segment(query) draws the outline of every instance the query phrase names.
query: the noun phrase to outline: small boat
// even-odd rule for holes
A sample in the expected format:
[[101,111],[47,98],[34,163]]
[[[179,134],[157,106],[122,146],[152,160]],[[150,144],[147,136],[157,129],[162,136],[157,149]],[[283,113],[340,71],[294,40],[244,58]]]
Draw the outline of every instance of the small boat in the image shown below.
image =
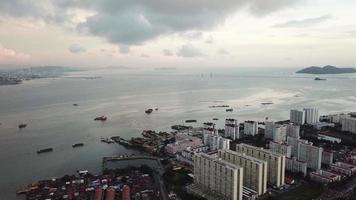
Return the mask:
[[107,119],[107,117],[105,116],[99,116],[101,117],[97,117],[93,120],[98,121],[106,121]]
[[77,143],[72,145],[73,148],[85,146],[84,145],[83,143]]
[[186,123],[196,123],[198,121],[196,120],[185,120]]
[[74,105],[73,103],[73,106],[77,106],[79,105],[75,103]]
[[46,149],[41,149],[37,151],[37,155],[38,154],[49,152],[52,152],[53,150],[53,148],[44,148]]
[[233,112],[233,109],[231,108],[227,109],[226,108],[226,112]]
[[214,121],[220,120],[217,118],[213,118]]
[[158,111],[158,108],[155,108],[155,111]]
[[20,124],[18,127],[21,129],[25,128],[26,126],[27,128],[27,124]]
[[270,102],[263,102],[260,104],[265,105],[272,105],[274,103]]
[[148,109],[144,112],[147,114],[151,114],[153,111],[153,109]]
[[321,78],[317,77],[313,80],[319,81],[326,80],[326,79]]

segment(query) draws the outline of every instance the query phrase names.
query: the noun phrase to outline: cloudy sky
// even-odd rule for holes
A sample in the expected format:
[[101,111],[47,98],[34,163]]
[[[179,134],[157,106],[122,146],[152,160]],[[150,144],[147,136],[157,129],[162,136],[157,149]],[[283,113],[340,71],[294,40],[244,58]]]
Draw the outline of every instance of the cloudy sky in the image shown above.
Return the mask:
[[356,0],[350,0],[54,0],[0,0],[0,65],[57,65],[90,67],[113,66],[144,67],[294,67],[331,64],[341,66],[356,66]]

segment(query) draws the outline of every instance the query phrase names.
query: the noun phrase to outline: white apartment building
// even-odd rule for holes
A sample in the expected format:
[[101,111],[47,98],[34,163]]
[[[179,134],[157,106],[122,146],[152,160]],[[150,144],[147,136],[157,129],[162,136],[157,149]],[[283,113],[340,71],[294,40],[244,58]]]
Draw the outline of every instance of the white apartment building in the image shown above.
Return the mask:
[[268,139],[273,139],[273,133],[275,125],[276,124],[272,121],[265,121],[265,124],[264,137]]
[[313,143],[309,142],[311,143],[299,143],[299,147],[298,160],[302,161],[307,163],[309,169],[310,168],[316,170],[317,170],[321,169],[321,165],[323,148],[315,146],[313,146]]
[[286,170],[291,172],[298,173],[303,173],[304,176],[308,175],[307,174],[307,164],[306,162],[298,161],[296,157],[288,158],[287,156],[286,161]]
[[274,122],[270,121],[266,121],[265,124],[265,128],[264,137],[268,139],[273,139],[273,141],[278,142],[286,141],[287,128],[286,125],[275,124]]
[[210,147],[208,148],[212,151],[215,151],[221,149],[230,149],[230,139],[224,138],[216,134],[205,133],[203,136],[203,141],[205,146],[206,145]]
[[223,199],[230,200],[242,200],[243,174],[243,168],[234,164],[224,161],[220,159],[215,156],[203,153],[199,153],[194,155],[194,184],[200,187],[204,190],[208,190],[217,194]]
[[225,129],[224,136],[233,140],[235,140],[240,138],[239,125],[238,121],[235,119],[226,119],[225,122]]
[[286,183],[284,182],[285,176],[285,156],[280,154],[275,153],[269,150],[245,144],[241,143],[243,144],[237,144],[236,147],[236,151],[261,160],[267,161],[268,168],[267,171],[268,175],[267,176],[267,181],[271,184],[277,187],[283,186]]
[[299,151],[299,143],[304,143],[308,144],[308,141],[307,140],[299,139],[292,137],[287,137],[287,143],[290,147],[291,145],[291,156],[298,157]]
[[319,112],[317,108],[306,108],[304,109],[305,115],[305,123],[308,124],[314,124],[318,122],[319,122]]
[[244,134],[246,135],[250,135],[254,136],[258,134],[258,122],[254,121],[245,121],[244,124]]
[[305,123],[305,112],[303,109],[302,111],[298,110],[291,110],[290,113],[290,122],[298,125],[301,125]]
[[243,167],[243,186],[247,187],[255,191],[259,195],[260,195],[264,194],[267,190],[267,162],[247,155],[243,153],[235,152],[237,151],[225,150],[220,150],[218,153],[218,157],[233,164]]
[[300,127],[301,126],[297,125],[291,123],[287,125],[287,136],[299,139],[300,137]]
[[356,117],[352,117],[348,115],[343,115],[345,116],[340,116],[340,123],[342,127],[342,131],[346,131],[356,134]]
[[292,149],[291,146],[285,143],[280,143],[272,141],[270,141],[269,146],[269,148],[272,152],[277,153],[284,155],[289,158],[291,157],[291,153]]

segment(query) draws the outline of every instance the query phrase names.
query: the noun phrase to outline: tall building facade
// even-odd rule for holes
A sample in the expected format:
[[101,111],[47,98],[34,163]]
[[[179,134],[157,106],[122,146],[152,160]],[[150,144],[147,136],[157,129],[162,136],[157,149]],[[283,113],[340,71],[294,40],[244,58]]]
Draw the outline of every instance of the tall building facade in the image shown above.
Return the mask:
[[221,158],[224,160],[236,165],[243,167],[243,186],[247,187],[255,191],[259,195],[260,195],[264,194],[267,190],[267,162],[238,152],[229,150],[220,150],[218,153],[219,158]]
[[322,156],[323,148],[315,146],[314,147],[312,143],[299,143],[299,147],[298,160],[302,161],[307,163],[308,168],[315,169],[313,170],[317,170],[321,169]]
[[340,123],[342,127],[342,131],[345,131],[350,132],[356,134],[356,117],[353,117],[346,115],[340,117]]
[[230,139],[224,138],[216,134],[205,133],[203,136],[203,141],[205,146],[206,145],[210,147],[208,148],[212,151],[215,151],[221,149],[230,149]]
[[244,134],[246,135],[250,135],[254,136],[258,134],[258,122],[254,121],[245,121],[244,124]]
[[238,121],[235,119],[226,119],[225,122],[225,129],[224,136],[233,140],[235,140],[240,138],[239,125]]
[[285,143],[277,143],[279,142],[270,141],[269,146],[270,150],[275,153],[278,153],[290,158],[291,157],[291,153],[292,149],[290,145],[288,145]]
[[291,110],[290,113],[290,122],[296,124],[301,125],[305,123],[305,112],[303,109],[302,111],[298,110]]
[[287,125],[287,136],[299,139],[300,137],[300,127],[301,126],[297,125],[291,123]]
[[318,122],[319,122],[319,112],[317,108],[306,108],[304,109],[305,115],[305,123],[308,124],[314,124]]
[[234,164],[224,161],[220,159],[215,156],[203,153],[199,153],[194,155],[194,183],[205,190],[209,190],[220,195],[222,199],[233,200],[242,200],[243,174],[243,168]]
[[264,137],[268,139],[273,139],[273,132],[275,125],[276,124],[272,121],[265,121],[265,124]]
[[237,144],[236,147],[236,151],[258,159],[266,161],[268,166],[267,173],[268,173],[267,180],[269,183],[277,187],[279,187],[285,184],[284,180],[285,178],[285,156],[280,154],[275,153],[271,151],[261,148],[245,144]]

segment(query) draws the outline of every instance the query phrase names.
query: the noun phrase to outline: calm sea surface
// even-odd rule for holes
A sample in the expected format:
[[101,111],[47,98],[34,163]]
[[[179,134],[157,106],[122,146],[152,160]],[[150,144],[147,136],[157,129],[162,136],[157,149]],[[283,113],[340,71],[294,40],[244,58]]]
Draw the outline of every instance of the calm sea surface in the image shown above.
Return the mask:
[[[319,107],[321,114],[356,111],[356,75],[323,75],[328,81],[314,81],[315,75],[294,75],[294,69],[212,69],[188,71],[182,70],[125,70],[103,69],[71,73],[61,78],[32,80],[20,85],[0,86],[0,146],[0,200],[21,199],[15,195],[15,189],[19,186],[24,186],[37,180],[74,173],[78,170],[87,169],[93,172],[100,172],[102,156],[137,153],[115,144],[105,144],[100,142],[101,137],[114,136],[118,135],[128,139],[139,135],[143,129],[170,130],[170,125],[182,123],[187,119],[198,119],[198,125],[213,118],[219,118],[218,125],[223,128],[223,120],[227,117],[237,118],[241,121],[249,119],[262,120],[266,117],[276,120],[288,119],[290,108]],[[234,112],[228,113],[222,108],[208,108],[210,105],[228,104],[234,108]],[[37,155],[36,150],[53,146],[54,152]],[[108,115],[108,121],[104,123],[92,121],[94,117]],[[149,116],[144,113],[145,108],[160,108]],[[73,149],[70,145],[81,142],[85,143],[84,147]],[[22,130],[17,129],[19,123],[25,123],[29,126]],[[260,105],[264,102],[273,102],[273,105]],[[100,79],[87,79],[99,75]],[[80,104],[76,108],[73,103]]]

